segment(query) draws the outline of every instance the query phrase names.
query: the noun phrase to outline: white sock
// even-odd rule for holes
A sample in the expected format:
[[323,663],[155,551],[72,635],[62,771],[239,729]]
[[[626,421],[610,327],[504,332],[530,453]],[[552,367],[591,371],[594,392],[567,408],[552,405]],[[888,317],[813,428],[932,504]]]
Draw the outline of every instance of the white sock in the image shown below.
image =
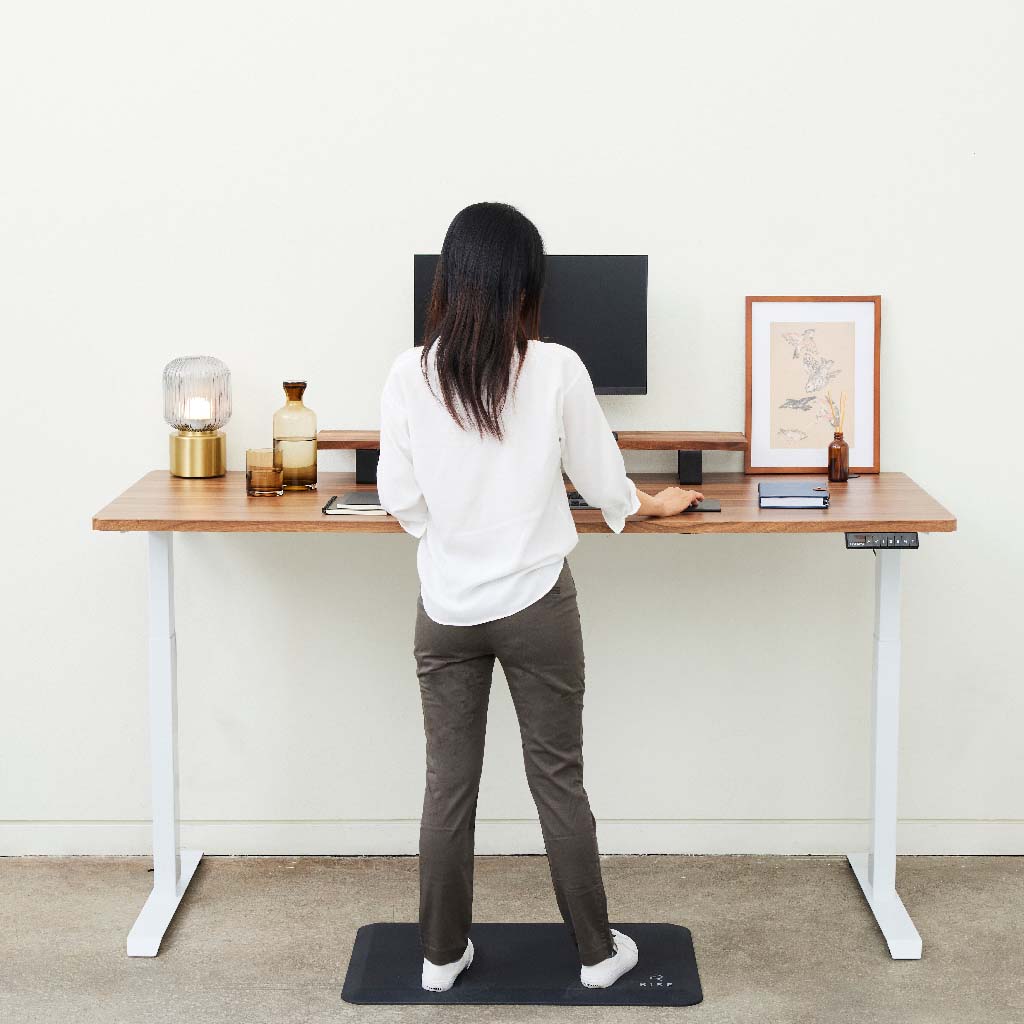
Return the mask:
[[590,988],[608,988],[622,976],[636,966],[638,959],[638,949],[635,942],[628,936],[614,929],[611,929],[615,951],[614,955],[595,965],[581,967],[581,981],[584,986]]
[[472,941],[467,939],[467,946],[460,960],[444,965],[437,965],[424,958],[422,972],[422,986],[426,991],[443,992],[450,990],[459,974],[472,963],[474,951]]

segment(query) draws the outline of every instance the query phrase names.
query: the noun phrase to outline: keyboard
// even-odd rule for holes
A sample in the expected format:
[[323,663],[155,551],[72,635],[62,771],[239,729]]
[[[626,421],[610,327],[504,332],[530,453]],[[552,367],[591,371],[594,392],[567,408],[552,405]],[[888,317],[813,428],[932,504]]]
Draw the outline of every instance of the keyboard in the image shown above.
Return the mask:
[[585,498],[577,491],[574,490],[567,493],[570,510],[589,510],[595,508],[588,504]]

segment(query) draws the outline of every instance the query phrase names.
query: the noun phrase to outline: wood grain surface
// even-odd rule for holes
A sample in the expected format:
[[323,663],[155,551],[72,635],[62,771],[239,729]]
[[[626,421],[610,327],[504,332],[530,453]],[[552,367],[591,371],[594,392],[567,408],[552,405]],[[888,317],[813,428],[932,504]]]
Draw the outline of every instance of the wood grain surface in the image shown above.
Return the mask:
[[379,430],[325,430],[318,431],[317,440],[318,449],[331,450],[379,449]]
[[[150,472],[93,517],[93,529],[106,531],[401,533],[401,527],[393,518],[326,516],[320,510],[331,495],[373,487],[356,485],[353,473],[320,473],[317,492],[288,492],[280,497],[249,498],[246,493],[244,472],[231,472],[220,478],[200,480],[180,479],[163,470]],[[626,524],[626,533],[813,533],[873,530],[948,532],[956,530],[956,518],[904,474],[890,472],[829,485],[832,505],[828,510],[759,510],[756,475],[707,473],[700,489],[706,497],[721,499],[722,513],[688,513],[666,518],[631,517]],[[610,533],[598,511],[573,512],[579,533]],[[650,493],[677,483],[666,474],[630,474],[640,488]]]
[[[618,443],[620,448],[626,450],[712,450],[745,451],[748,446],[746,436],[740,432],[704,431],[630,431],[618,431]],[[321,430],[318,434],[318,448],[325,450],[375,449],[379,447],[379,431],[361,430]]]

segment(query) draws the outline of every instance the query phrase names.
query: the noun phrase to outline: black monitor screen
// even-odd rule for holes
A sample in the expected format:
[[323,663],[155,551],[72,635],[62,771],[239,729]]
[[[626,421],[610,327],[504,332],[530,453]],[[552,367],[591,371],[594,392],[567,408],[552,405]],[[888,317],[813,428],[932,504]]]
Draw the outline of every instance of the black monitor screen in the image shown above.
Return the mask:
[[[647,301],[648,257],[644,255],[548,255],[546,259],[546,280],[541,315],[541,335],[544,340],[557,342],[576,351],[587,367],[597,392],[603,394],[647,394]],[[423,337],[425,312],[438,259],[438,255],[414,255],[414,344],[421,344]]]

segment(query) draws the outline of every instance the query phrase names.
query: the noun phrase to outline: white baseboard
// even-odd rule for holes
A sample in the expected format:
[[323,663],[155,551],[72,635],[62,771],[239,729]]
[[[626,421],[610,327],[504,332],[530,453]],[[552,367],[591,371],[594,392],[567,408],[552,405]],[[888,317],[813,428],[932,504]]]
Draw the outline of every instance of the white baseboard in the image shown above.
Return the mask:
[[[620,820],[598,821],[599,844],[604,854],[841,854],[868,846],[868,821],[852,819],[822,820]],[[418,820],[252,821],[182,821],[181,845],[199,848],[213,855],[407,855],[417,852]],[[0,821],[0,855],[137,855],[150,853],[150,827],[147,821]],[[1024,820],[909,819],[900,821],[897,844],[900,854],[1024,855]],[[532,820],[482,820],[477,822],[476,849],[481,855],[543,853],[539,826]]]

